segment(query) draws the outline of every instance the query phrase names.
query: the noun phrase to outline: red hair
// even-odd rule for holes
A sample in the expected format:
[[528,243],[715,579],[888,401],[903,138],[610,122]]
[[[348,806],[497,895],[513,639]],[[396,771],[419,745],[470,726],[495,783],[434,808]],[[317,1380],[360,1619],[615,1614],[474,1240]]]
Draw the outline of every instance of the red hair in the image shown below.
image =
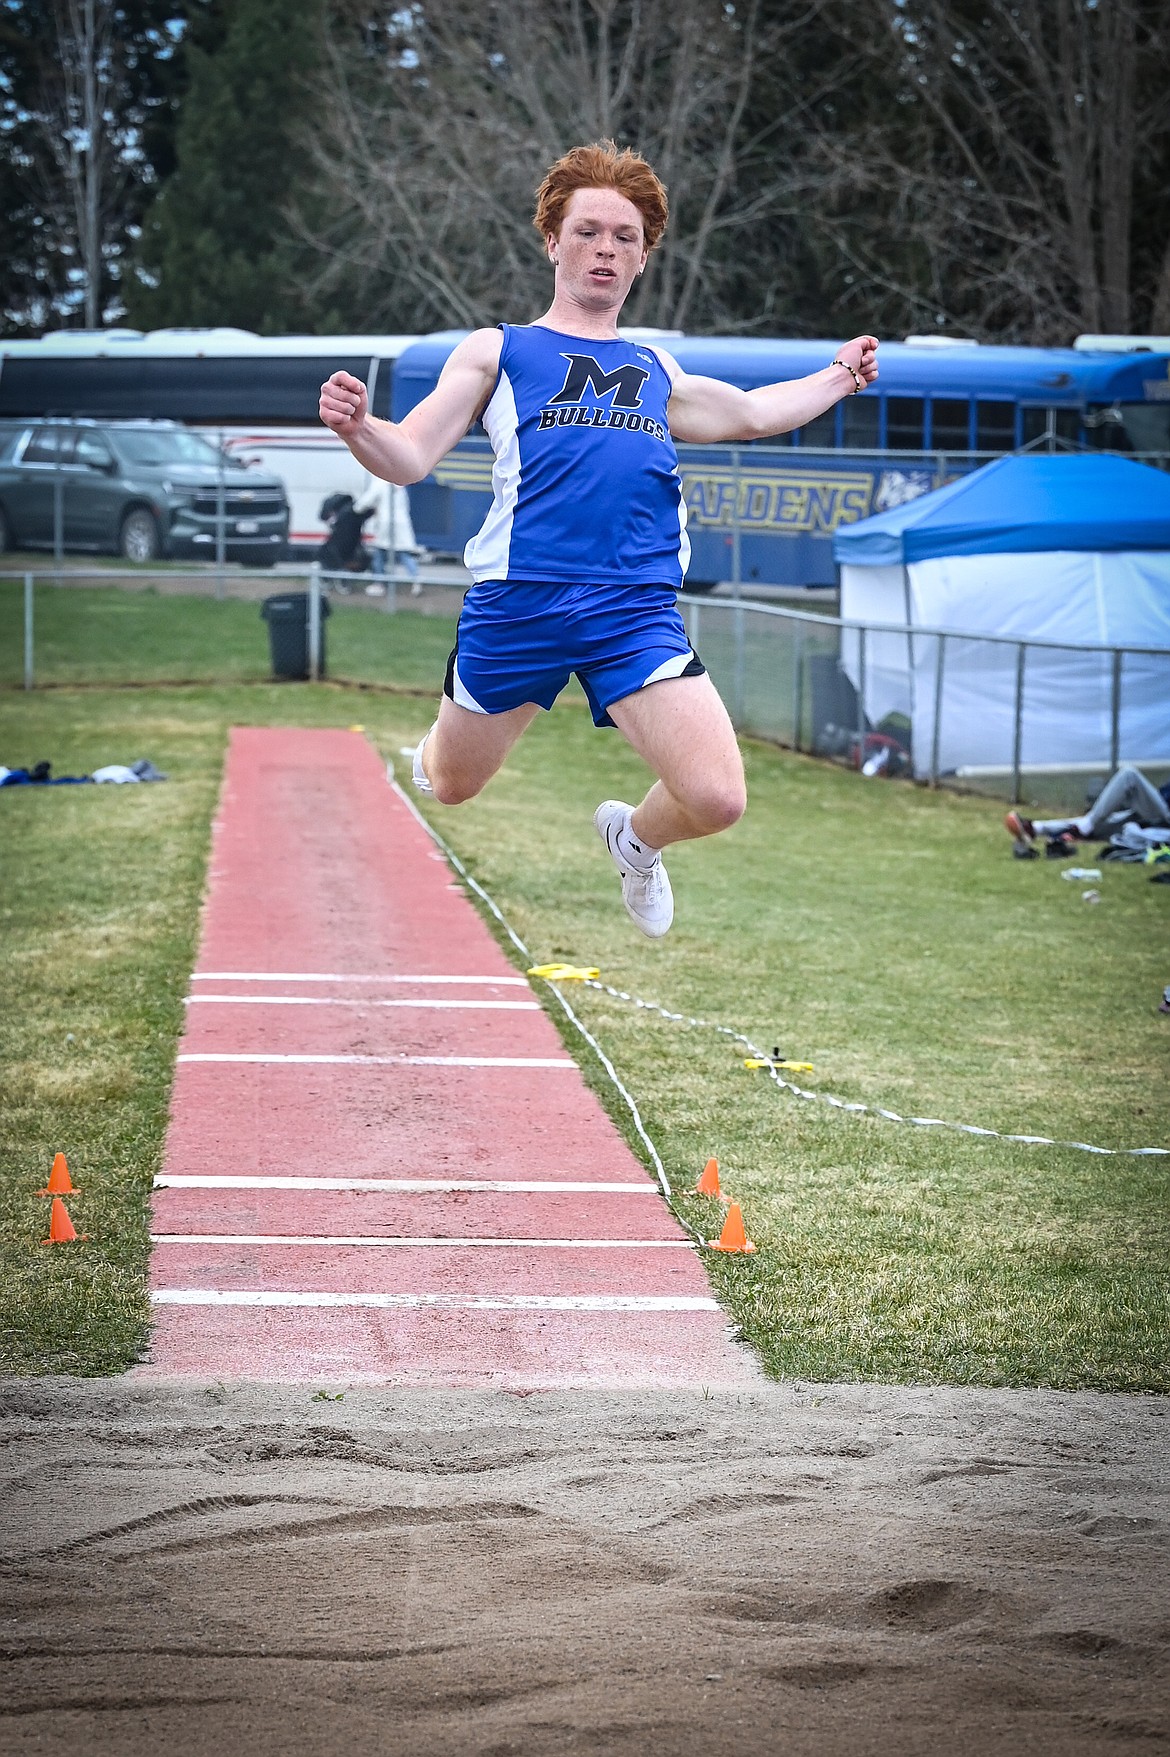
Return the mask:
[[571,149],[550,167],[537,191],[533,224],[543,237],[559,236],[569,198],[581,188],[607,188],[615,190],[637,207],[642,218],[646,250],[653,250],[664,233],[668,216],[668,202],[665,187],[645,159],[631,149],[620,149],[609,139]]

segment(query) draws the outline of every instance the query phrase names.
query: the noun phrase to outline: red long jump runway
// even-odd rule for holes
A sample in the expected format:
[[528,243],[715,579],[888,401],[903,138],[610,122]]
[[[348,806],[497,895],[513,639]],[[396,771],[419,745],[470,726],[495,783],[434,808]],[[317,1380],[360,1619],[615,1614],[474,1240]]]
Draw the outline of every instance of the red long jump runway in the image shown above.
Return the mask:
[[232,735],[213,847],[201,947],[179,1054],[164,1164],[154,1199],[152,1372],[240,1378],[514,1387],[745,1382],[758,1376],[710,1294],[701,1263],[650,1177],[618,1136],[523,978],[510,966],[412,812],[387,784],[375,751],[358,733],[238,728]]

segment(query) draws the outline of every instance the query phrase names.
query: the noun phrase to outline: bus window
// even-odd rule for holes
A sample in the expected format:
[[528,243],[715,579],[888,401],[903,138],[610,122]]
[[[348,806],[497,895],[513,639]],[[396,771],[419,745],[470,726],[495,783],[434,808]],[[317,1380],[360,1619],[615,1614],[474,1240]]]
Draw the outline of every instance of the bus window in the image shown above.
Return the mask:
[[1125,431],[1134,452],[1155,452],[1170,453],[1170,404],[1150,404],[1126,403],[1121,405]]
[[979,400],[976,404],[976,444],[979,451],[1002,452],[1011,451],[1015,445],[1015,403],[1003,401],[987,401]]
[[1170,405],[1116,403],[1112,405],[1091,407],[1086,410],[1085,423],[1089,444],[1096,449],[1129,452],[1170,452]]
[[1123,418],[1119,404],[1106,405],[1088,405],[1084,412],[1084,422],[1086,441],[1092,449],[1114,451],[1128,451],[1129,447],[1124,428]]
[[800,437],[799,444],[804,447],[833,448],[836,443],[836,409],[832,408],[804,425],[799,430]]
[[886,398],[887,420],[887,448],[895,450],[922,450],[924,441],[923,422],[924,411],[922,399],[917,397],[891,397]]
[[952,399],[932,398],[931,403],[931,448],[937,450],[967,450],[970,446],[969,417],[969,402],[965,399]]
[[1025,407],[1021,410],[1022,422],[1022,442],[1026,444],[1041,439],[1050,432],[1057,438],[1074,442],[1079,441],[1081,424],[1079,410],[1064,408]]
[[841,405],[843,433],[842,443],[846,448],[870,450],[877,448],[879,441],[879,423],[880,401],[877,396],[848,396]]
[[[290,423],[316,427],[320,384],[339,367],[364,380],[370,375],[371,356],[325,356],[122,356],[114,358],[20,358],[6,361],[0,381],[0,415],[41,415],[47,412],[99,418],[168,418],[190,423]],[[376,389],[377,413],[389,410],[390,362],[381,362]]]

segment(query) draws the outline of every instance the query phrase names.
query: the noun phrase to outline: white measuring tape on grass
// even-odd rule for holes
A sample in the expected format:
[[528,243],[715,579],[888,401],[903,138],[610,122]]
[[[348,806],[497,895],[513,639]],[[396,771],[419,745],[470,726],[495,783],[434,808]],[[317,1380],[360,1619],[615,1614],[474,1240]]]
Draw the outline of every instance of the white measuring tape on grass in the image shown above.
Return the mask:
[[[1105,1156],[1170,1157],[1170,1147],[1109,1148],[1079,1141],[1067,1141],[1041,1135],[1005,1132],[951,1120],[904,1115],[887,1108],[843,1099],[831,1093],[808,1090],[782,1077],[773,1060],[745,1034],[735,1028],[681,1013],[603,983],[592,970],[565,965],[548,965],[529,970],[547,983],[571,1022],[592,1048],[630,1113],[639,1136],[648,1151],[664,1193],[674,1209],[673,1192],[660,1157],[644,1127],[635,1101],[618,1076],[612,1063],[562,994],[559,983],[569,979],[675,1024],[716,1033],[746,1048],[750,1057],[766,1069],[775,1086],[801,1099],[821,1103],[844,1113],[873,1116],[890,1122],[928,1129],[942,1129],[981,1138],[1031,1145],[1049,1145]],[[386,773],[390,784],[456,871],[482,901],[526,960],[533,956],[485,889],[468,871],[461,859],[427,820],[395,779],[389,765]],[[675,1209],[676,1216],[693,1237],[700,1237]]]
[[777,1062],[756,1046],[747,1035],[730,1027],[672,1011],[589,977],[584,984],[642,1010],[653,1012],[671,1022],[718,1033],[744,1046],[777,1086],[803,1099],[820,1102],[845,1112],[871,1115],[893,1122],[924,1128],[939,1128],[981,1137],[1033,1145],[1054,1145],[1106,1156],[1169,1156],[1170,1148],[1150,1147],[1123,1149],[1102,1147],[1083,1142],[1061,1140],[1040,1135],[1004,1132],[974,1125],[941,1119],[902,1115],[890,1109],[842,1099],[830,1093],[807,1090],[780,1076],[778,1067],[793,1064]]

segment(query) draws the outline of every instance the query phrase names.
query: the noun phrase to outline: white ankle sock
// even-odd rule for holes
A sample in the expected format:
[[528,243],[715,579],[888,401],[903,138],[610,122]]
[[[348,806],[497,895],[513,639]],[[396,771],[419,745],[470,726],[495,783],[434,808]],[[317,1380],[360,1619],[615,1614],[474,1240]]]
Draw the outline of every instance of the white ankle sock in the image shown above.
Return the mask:
[[433,794],[433,789],[422,763],[422,755],[424,746],[434,728],[433,724],[419,743],[414,752],[412,763],[412,781],[417,790],[425,794]]
[[617,832],[616,841],[618,850],[624,860],[631,866],[642,872],[649,871],[660,854],[660,850],[650,847],[639,840],[633,833],[628,822]]

